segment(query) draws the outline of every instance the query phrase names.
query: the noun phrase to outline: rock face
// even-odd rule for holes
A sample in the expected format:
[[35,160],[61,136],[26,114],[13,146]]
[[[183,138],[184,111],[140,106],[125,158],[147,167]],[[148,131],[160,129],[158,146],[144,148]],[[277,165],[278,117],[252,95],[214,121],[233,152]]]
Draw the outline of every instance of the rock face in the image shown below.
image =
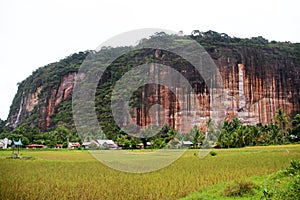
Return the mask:
[[46,99],[39,99],[43,86],[39,86],[34,93],[31,93],[22,95],[17,114],[13,115],[10,115],[7,121],[7,125],[15,128],[24,122],[24,118],[29,115],[35,109],[37,109],[41,117],[37,120],[37,126],[43,130],[50,126],[51,121],[51,117],[53,114],[55,109],[62,101],[66,100],[71,94],[75,84],[76,72],[72,72],[63,76],[58,87],[56,87],[51,90],[51,95]]
[[[255,125],[259,123],[266,124],[271,122],[276,114],[276,111],[280,108],[289,115],[300,111],[300,95],[299,90],[300,86],[299,67],[295,65],[289,55],[277,56],[276,59],[270,57],[274,52],[261,49],[241,48],[236,51],[229,48],[220,47],[211,54],[222,76],[224,87],[224,102],[225,106],[224,113],[224,120],[232,120],[235,116],[245,124]],[[140,108],[134,109],[134,122],[145,128],[149,124],[161,125],[167,124],[182,132],[188,132],[195,124],[203,130],[207,129],[207,123],[211,117],[212,107],[210,103],[210,95],[207,91],[203,91],[194,96],[190,93],[183,91],[185,88],[177,88],[175,95],[162,86],[150,86],[144,88],[141,97],[143,104]],[[159,104],[162,106],[151,109],[154,104]],[[187,71],[181,70],[182,75]],[[163,74],[159,75],[163,78]]]
[[283,56],[279,56],[275,59],[270,59],[269,57],[272,52],[261,49],[254,51],[254,50],[242,48],[239,54],[235,59],[231,57],[218,59],[216,63],[222,70],[222,74],[226,90],[227,112],[228,119],[232,119],[233,117],[237,117],[243,122],[249,124],[256,124],[260,122],[264,124],[271,122],[278,109],[281,108],[288,114],[292,114],[300,111],[299,98],[299,88],[300,84],[299,71],[299,67],[294,64],[288,55]]
[[[54,112],[55,107],[57,107],[60,103],[68,98],[72,91],[74,87],[76,75],[78,73],[72,72],[74,73],[70,73],[62,77],[61,82],[58,88],[55,88],[52,90],[50,98],[46,104],[46,105],[48,105],[43,108],[42,109],[43,117],[45,120],[45,124],[42,124],[43,127],[50,127],[51,117]],[[44,123],[44,120],[41,122]]]
[[[230,120],[237,116],[244,124],[255,124],[260,123],[265,124],[271,122],[278,109],[282,108],[285,113],[292,114],[300,112],[300,66],[296,65],[292,55],[277,49],[249,47],[240,46],[236,47],[228,47],[221,45],[213,48],[209,48],[208,51],[219,70],[221,74],[224,87],[225,120]],[[194,125],[204,128],[211,115],[210,95],[205,89],[193,96],[179,88],[173,93],[164,86],[151,85],[144,88],[142,95],[143,106],[131,109],[131,116],[133,121],[141,126],[146,126],[152,123],[160,125],[168,124],[183,132],[187,132]],[[44,85],[38,85],[32,92],[18,91],[20,98],[14,100],[15,105],[11,108],[10,114],[6,124],[14,128],[25,122],[30,124],[34,124],[43,130],[45,130],[51,126],[51,120],[56,108],[64,101],[71,101],[71,96],[77,75],[76,71],[66,73],[60,77],[60,83],[47,90],[47,95],[43,94]],[[183,116],[192,113],[194,121],[184,120]],[[39,117],[31,119],[32,113],[37,113]],[[157,58],[160,54],[156,51],[153,56]],[[184,70],[180,73],[186,73]]]
[[38,97],[42,89],[42,86],[41,86],[37,88],[34,93],[31,93],[27,95],[23,95],[25,96],[21,99],[21,103],[20,103],[18,112],[15,119],[14,123],[11,123],[14,128],[16,128],[19,124],[21,122],[21,118],[23,113],[28,113],[32,112],[32,111],[39,102],[39,97]]

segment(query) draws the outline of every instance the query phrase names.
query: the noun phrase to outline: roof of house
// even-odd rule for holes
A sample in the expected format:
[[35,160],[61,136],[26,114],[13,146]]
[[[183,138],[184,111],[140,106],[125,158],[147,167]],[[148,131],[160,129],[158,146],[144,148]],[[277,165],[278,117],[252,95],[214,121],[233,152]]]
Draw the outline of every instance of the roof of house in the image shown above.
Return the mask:
[[29,144],[31,145],[26,145],[26,147],[45,147],[45,145],[39,144]]
[[183,141],[182,144],[187,145],[191,145],[194,144],[190,141]]
[[81,145],[77,142],[71,142],[70,141],[69,146],[74,147],[79,147]]
[[88,146],[92,143],[90,142],[84,142],[83,141],[82,146]]
[[[146,142],[146,145],[149,146],[151,145],[151,142]],[[143,143],[138,143],[140,144],[136,144],[139,146],[143,146]]]
[[17,140],[19,141],[14,141],[13,139],[13,145],[18,146],[22,146],[23,145],[21,141],[21,139]]
[[97,140],[98,144],[101,146],[106,144],[111,145],[115,145],[114,141],[112,140]]

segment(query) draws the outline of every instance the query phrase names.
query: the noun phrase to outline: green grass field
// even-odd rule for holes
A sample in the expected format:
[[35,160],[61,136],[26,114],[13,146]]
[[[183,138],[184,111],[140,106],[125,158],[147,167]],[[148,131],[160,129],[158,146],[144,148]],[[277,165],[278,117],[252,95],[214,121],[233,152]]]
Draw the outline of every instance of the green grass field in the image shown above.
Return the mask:
[[223,149],[213,150],[218,154],[214,157],[209,155],[202,159],[197,158],[195,150],[189,150],[179,159],[166,168],[153,172],[141,174],[133,174],[117,171],[107,167],[94,158],[88,151],[72,150],[59,150],[55,151],[33,150],[21,150],[21,156],[30,156],[33,158],[28,160],[18,159],[6,159],[11,155],[11,151],[4,150],[0,151],[0,199],[110,199],[177,199],[185,197],[190,194],[213,185],[218,188],[220,184],[230,181],[239,180],[247,178],[267,175],[289,166],[291,159],[300,159],[300,145],[256,147],[250,147],[239,149]]

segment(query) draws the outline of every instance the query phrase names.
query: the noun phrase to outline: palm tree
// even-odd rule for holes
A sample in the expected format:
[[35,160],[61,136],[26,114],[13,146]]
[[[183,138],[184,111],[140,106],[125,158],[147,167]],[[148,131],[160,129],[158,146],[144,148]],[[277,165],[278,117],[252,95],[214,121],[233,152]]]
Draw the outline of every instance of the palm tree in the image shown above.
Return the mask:
[[191,136],[193,141],[192,141],[194,149],[195,148],[197,148],[197,146],[200,142],[202,144],[205,139],[205,135],[201,132],[197,126],[195,125],[191,131],[190,130],[190,134]]
[[299,141],[300,141],[300,114],[296,114],[292,121],[291,135],[292,134],[294,138],[295,136],[294,140]]
[[280,131],[280,134],[284,136],[285,138],[286,134],[286,129],[289,123],[289,117],[283,112],[281,108],[276,112],[277,114],[274,119],[275,125],[277,125]]
[[268,125],[266,126],[268,126],[268,130],[270,134],[270,139],[273,144],[278,144],[278,143],[282,138],[282,134],[279,133],[281,132],[277,129],[279,128],[276,124],[275,126],[272,122]]
[[208,127],[207,134],[207,140],[215,142],[218,140],[218,137],[216,132],[214,128],[214,123],[211,118],[210,118],[208,122],[207,123],[207,129]]
[[219,142],[221,145],[221,147],[225,147],[229,148],[233,143],[234,138],[233,137],[232,131],[230,127],[230,123],[226,121],[225,121],[222,130],[221,128],[221,133],[219,137]]
[[234,142],[234,134],[233,132],[229,132],[225,129],[224,129],[220,132],[222,132],[222,136],[221,140],[224,146],[227,146],[225,147],[230,148],[230,146],[232,146]]

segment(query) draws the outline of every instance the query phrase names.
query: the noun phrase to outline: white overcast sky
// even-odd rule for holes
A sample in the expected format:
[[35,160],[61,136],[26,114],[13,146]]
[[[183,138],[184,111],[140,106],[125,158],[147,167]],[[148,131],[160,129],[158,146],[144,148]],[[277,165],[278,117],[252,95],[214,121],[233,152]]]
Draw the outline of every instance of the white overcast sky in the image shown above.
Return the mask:
[[0,118],[6,119],[8,114],[10,105],[17,90],[17,84],[30,75],[32,71],[49,63],[57,61],[73,53],[95,48],[108,39],[123,32],[141,28],[162,28],[177,31],[182,30],[186,35],[196,29],[203,31],[213,30],[226,33],[231,36],[244,37],[262,36],[270,40],[300,42],[300,0],[274,0],[270,1],[262,0],[243,1],[239,0],[182,0],[178,1],[156,0],[147,1],[137,0],[86,0],[82,1],[68,0],[0,0],[0,64],[1,68],[0,79]]

